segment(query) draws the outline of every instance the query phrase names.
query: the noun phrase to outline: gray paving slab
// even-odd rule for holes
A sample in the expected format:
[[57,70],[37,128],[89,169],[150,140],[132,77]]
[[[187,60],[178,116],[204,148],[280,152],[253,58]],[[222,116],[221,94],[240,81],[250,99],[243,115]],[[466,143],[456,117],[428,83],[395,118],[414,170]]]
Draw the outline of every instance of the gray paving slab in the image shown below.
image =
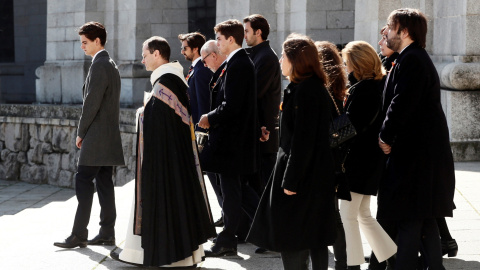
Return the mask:
[[[70,234],[77,203],[74,190],[48,186],[0,180],[0,270],[21,269],[143,269],[116,262],[108,256],[113,247],[91,246],[69,250],[60,249],[53,246],[53,241],[60,241]],[[454,218],[446,218],[452,235],[459,244],[459,255],[454,258],[444,258],[445,269],[480,269],[480,162],[455,163],[457,181],[455,195],[455,201],[457,208],[454,212]],[[258,254],[253,253],[256,247],[250,244],[242,244],[238,246],[239,256],[226,258],[207,258],[197,269],[233,270],[240,269],[262,270],[267,269],[282,269],[280,254],[273,252]],[[121,187],[116,187],[117,220],[116,227],[117,246],[123,248],[133,191],[133,180]],[[95,236],[99,228],[99,204],[95,195],[89,228],[91,236]],[[216,220],[220,215],[220,209],[208,181],[206,180],[213,214]],[[330,247],[330,260],[329,269],[334,269],[332,249]],[[372,198],[372,213],[376,213],[376,199]],[[368,243],[364,242],[364,253],[370,254]],[[207,242],[203,247],[208,248],[211,243]],[[361,269],[366,269],[368,264],[363,264]]]

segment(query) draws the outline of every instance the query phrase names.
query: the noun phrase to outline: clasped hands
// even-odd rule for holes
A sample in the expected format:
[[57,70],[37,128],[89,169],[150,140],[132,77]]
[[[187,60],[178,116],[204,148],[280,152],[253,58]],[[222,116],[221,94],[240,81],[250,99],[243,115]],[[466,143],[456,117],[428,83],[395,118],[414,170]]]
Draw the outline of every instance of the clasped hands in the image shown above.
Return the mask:
[[382,141],[380,137],[379,136],[378,142],[379,140],[379,146],[384,153],[385,154],[390,154],[391,150],[391,146]]
[[[198,126],[201,128],[206,129],[210,128],[210,124],[208,120],[208,116],[209,115],[205,114],[203,115],[202,115],[198,123]],[[261,129],[261,137],[258,139],[262,142],[265,142],[269,140],[269,137],[270,131],[267,130],[265,126],[262,126]]]

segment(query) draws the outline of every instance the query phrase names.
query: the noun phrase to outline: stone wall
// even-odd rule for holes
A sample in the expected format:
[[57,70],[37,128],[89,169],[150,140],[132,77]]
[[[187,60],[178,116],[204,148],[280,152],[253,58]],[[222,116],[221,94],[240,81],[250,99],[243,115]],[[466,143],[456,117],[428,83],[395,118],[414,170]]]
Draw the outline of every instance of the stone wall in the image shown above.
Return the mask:
[[[17,180],[38,184],[47,184],[64,187],[74,188],[74,175],[76,171],[79,152],[75,144],[78,121],[81,111],[81,106],[29,105],[0,105],[0,179]],[[122,185],[135,178],[135,159],[136,143],[135,120],[135,109],[121,109],[120,118],[120,129],[126,166],[115,167],[114,180],[116,185]]]

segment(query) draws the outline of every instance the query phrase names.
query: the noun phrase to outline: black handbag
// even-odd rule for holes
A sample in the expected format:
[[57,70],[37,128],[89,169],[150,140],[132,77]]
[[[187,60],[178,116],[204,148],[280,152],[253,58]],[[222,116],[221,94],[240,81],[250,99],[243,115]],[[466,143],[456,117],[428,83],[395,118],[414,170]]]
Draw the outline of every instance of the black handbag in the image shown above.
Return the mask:
[[356,136],[357,133],[355,128],[351,122],[346,112],[342,114],[339,109],[332,94],[327,90],[332,100],[338,114],[339,115],[335,117],[331,116],[331,122],[329,130],[330,140],[330,148],[338,148],[343,146],[347,142]]
[[329,130],[329,136],[330,144],[336,165],[335,175],[336,193],[338,199],[351,201],[351,197],[348,182],[346,178],[344,164],[349,151],[349,141],[356,136],[357,133],[346,112],[342,114],[339,109],[331,92],[327,90],[336,109],[338,115],[335,117],[331,115],[331,122]]

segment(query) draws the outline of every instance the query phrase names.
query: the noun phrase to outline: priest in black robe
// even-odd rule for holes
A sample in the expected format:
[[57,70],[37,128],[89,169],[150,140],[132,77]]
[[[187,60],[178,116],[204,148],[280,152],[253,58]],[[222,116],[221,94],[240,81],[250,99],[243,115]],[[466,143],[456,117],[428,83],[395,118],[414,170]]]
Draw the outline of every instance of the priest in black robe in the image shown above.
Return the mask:
[[137,172],[135,186],[135,197],[132,207],[131,217],[124,249],[120,254],[112,253],[112,258],[125,262],[146,266],[177,266],[181,267],[195,265],[203,260],[204,256],[202,245],[207,239],[216,235],[213,225],[212,218],[203,178],[199,164],[187,91],[188,86],[183,76],[183,68],[177,61],[169,62],[170,48],[166,40],[160,37],[152,37],[143,43],[142,62],[148,71],[153,71],[150,79],[153,89],[145,95],[144,106],[138,110]]

